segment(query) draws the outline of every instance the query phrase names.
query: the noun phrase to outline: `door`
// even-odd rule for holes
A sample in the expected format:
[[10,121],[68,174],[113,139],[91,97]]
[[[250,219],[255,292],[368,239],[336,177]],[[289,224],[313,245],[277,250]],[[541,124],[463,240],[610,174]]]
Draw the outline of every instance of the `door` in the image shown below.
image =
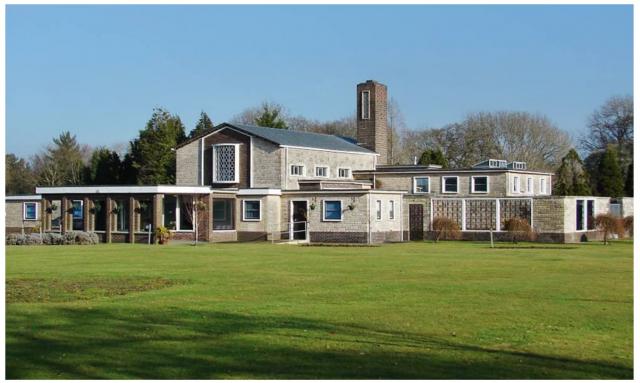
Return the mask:
[[292,212],[291,221],[292,239],[297,240],[306,240],[306,236],[307,214],[307,201],[292,201]]
[[409,204],[409,240],[424,240],[423,217],[423,204]]

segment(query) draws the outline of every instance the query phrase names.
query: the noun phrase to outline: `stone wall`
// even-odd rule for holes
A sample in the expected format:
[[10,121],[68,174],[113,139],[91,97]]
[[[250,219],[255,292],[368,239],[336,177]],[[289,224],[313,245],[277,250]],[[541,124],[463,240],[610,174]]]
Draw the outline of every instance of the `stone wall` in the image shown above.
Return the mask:
[[[24,227],[26,233],[30,233],[33,228],[41,227],[41,204],[39,201],[23,200],[18,201],[14,200],[5,200],[5,227],[7,233],[21,233]],[[37,202],[37,210],[38,220],[23,220],[23,202]]]
[[252,150],[253,182],[252,187],[257,188],[282,188],[283,178],[281,173],[282,167],[282,155],[283,149],[276,145],[262,139],[255,137],[252,140],[253,152]]
[[176,150],[176,185],[200,185],[201,146],[202,139],[198,139],[186,145],[181,147]]
[[[387,87],[383,84],[371,80],[357,85],[357,109],[356,107],[357,115],[357,141],[367,148],[379,154],[378,163],[382,165],[387,164],[388,158],[388,150],[389,136],[387,124]],[[362,100],[362,92],[369,91],[369,119],[363,119],[362,110],[363,105]]]
[[[521,173],[513,171],[509,171],[506,175],[505,183],[506,185],[505,195],[512,197],[528,196],[551,195],[552,185],[552,177],[548,175],[544,175],[525,173]],[[540,179],[545,177],[547,186],[547,192],[543,194],[540,187]],[[515,192],[513,188],[515,180],[517,176],[520,184],[519,193]],[[533,188],[532,192],[527,191],[527,179],[531,178]]]
[[622,216],[625,217],[629,216],[633,216],[634,212],[633,199],[633,197],[624,197],[620,199],[622,210]]
[[[352,171],[357,170],[372,170],[375,166],[375,155],[363,153],[362,154],[320,150],[288,148],[284,148],[284,163],[287,165],[282,168],[284,179],[283,190],[295,190],[299,189],[298,180],[303,179],[333,180],[346,180],[338,177],[338,168],[347,168]],[[291,165],[303,165],[305,169],[305,176],[294,176],[290,175],[290,169]],[[315,177],[315,166],[325,166],[329,168],[329,172],[328,177]]]
[[[376,189],[386,190],[405,191],[409,192],[409,194],[424,195],[432,197],[475,197],[479,198],[488,197],[503,197],[506,193],[506,178],[504,173],[462,173],[458,172],[446,173],[440,172],[438,173],[410,174],[403,175],[378,173],[375,177],[376,181]],[[471,176],[489,176],[489,193],[471,193]],[[458,193],[442,193],[442,177],[447,177],[450,176],[458,176]],[[430,193],[414,193],[413,184],[415,177],[428,177],[430,185]]]

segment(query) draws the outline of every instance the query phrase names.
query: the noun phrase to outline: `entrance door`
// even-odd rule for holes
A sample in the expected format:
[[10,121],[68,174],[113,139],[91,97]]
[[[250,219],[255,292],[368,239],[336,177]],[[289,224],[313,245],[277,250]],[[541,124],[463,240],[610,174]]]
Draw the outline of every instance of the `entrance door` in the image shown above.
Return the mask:
[[423,204],[409,204],[409,240],[424,240],[423,217]]
[[307,209],[307,201],[292,201],[291,229],[293,233],[292,234],[292,239],[297,240],[306,240],[306,227],[308,218]]

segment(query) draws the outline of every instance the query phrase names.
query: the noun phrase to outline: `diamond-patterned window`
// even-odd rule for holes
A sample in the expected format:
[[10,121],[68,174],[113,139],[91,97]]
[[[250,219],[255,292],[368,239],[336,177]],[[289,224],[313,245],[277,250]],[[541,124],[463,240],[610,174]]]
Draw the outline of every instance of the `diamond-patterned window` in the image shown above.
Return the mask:
[[234,144],[221,144],[213,146],[213,182],[238,183],[238,145]]

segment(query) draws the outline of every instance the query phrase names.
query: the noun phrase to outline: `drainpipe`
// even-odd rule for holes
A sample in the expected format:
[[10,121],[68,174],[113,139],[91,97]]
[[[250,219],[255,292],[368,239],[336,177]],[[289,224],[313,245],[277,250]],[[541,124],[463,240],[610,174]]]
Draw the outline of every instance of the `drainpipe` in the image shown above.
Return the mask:
[[368,244],[370,244],[372,243],[371,236],[372,235],[371,228],[371,194],[369,191],[368,196],[368,220]]

